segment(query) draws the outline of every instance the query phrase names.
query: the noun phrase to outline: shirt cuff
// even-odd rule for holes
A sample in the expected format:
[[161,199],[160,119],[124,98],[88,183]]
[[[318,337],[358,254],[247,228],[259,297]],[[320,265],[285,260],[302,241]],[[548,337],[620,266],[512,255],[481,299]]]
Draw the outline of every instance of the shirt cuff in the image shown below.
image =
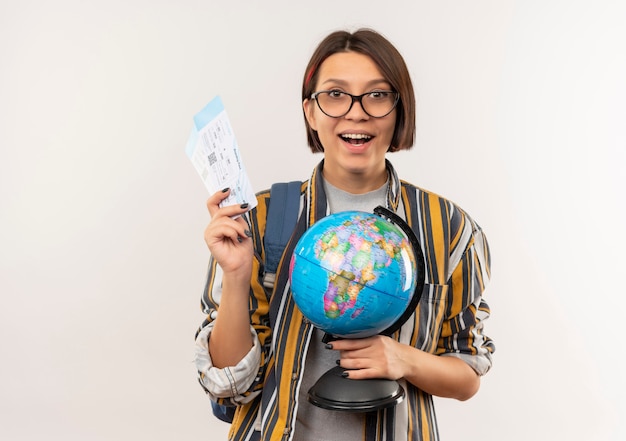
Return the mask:
[[472,355],[460,353],[445,353],[441,356],[449,356],[458,358],[462,360],[470,366],[479,376],[483,376],[488,372],[492,365],[492,360],[490,354],[486,353],[481,355]]
[[209,324],[198,333],[195,344],[195,357],[194,362],[199,373],[201,383],[213,399],[222,398],[233,398],[237,402],[247,402],[243,395],[252,385],[258,373],[261,356],[260,343],[253,327],[249,327],[253,338],[253,346],[243,359],[234,366],[220,368],[214,367],[209,351],[208,343],[213,326]]

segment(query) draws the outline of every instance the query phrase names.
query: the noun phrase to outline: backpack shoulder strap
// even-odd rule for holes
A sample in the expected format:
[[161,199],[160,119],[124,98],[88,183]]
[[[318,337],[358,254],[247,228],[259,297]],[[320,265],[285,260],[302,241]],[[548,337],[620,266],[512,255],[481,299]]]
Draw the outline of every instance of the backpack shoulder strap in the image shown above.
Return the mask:
[[276,183],[271,186],[270,193],[270,199],[268,208],[264,238],[265,258],[265,274],[263,280],[263,284],[268,288],[272,288],[274,284],[275,276],[278,266],[284,250],[292,234],[297,222],[299,211],[301,181],[286,182]]

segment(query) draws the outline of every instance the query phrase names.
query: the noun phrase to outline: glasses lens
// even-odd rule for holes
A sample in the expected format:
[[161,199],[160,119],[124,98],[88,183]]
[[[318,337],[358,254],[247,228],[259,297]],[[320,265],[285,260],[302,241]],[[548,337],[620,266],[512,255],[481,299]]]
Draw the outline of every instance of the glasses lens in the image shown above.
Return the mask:
[[362,97],[361,103],[366,113],[373,117],[382,117],[390,113],[396,104],[396,95],[394,92],[382,91],[376,91],[367,94]]
[[[381,117],[385,116],[391,112],[397,103],[397,93],[388,91],[374,91],[361,96],[360,102],[365,112],[372,117]],[[353,102],[353,96],[347,93],[338,91],[322,91],[317,94],[316,98],[319,106],[322,111],[329,116],[334,117],[342,117],[348,113]],[[358,95],[354,100],[359,101]]]
[[340,117],[346,114],[349,110],[352,103],[352,97],[348,94],[336,91],[326,91],[317,93],[317,101],[321,110],[329,116],[334,117]]

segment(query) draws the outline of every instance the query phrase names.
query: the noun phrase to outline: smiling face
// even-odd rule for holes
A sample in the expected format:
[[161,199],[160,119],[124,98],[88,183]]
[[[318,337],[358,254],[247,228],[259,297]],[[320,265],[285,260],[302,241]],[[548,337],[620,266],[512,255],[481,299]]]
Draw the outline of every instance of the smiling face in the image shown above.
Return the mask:
[[[386,181],[385,156],[393,137],[396,119],[396,109],[383,118],[373,118],[366,113],[357,101],[347,114],[339,118],[333,118],[326,115],[320,110],[315,100],[306,99],[303,103],[306,118],[312,129],[316,131],[320,141],[324,148],[324,177],[332,184],[352,193],[364,193],[380,187]],[[325,90],[336,90],[356,95],[374,91],[388,91],[392,88],[370,57],[356,52],[341,52],[329,56],[320,66],[317,77],[316,91]]]

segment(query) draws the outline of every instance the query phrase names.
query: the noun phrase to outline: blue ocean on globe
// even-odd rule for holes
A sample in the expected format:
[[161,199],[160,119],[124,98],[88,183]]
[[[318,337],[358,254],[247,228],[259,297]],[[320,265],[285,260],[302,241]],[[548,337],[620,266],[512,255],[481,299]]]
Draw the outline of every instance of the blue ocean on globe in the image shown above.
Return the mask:
[[293,298],[303,315],[317,327],[329,334],[345,338],[362,338],[380,333],[396,322],[404,312],[409,304],[416,286],[416,262],[413,248],[400,228],[388,220],[375,214],[358,211],[345,211],[326,216],[311,226],[298,241],[290,262],[290,279]]

